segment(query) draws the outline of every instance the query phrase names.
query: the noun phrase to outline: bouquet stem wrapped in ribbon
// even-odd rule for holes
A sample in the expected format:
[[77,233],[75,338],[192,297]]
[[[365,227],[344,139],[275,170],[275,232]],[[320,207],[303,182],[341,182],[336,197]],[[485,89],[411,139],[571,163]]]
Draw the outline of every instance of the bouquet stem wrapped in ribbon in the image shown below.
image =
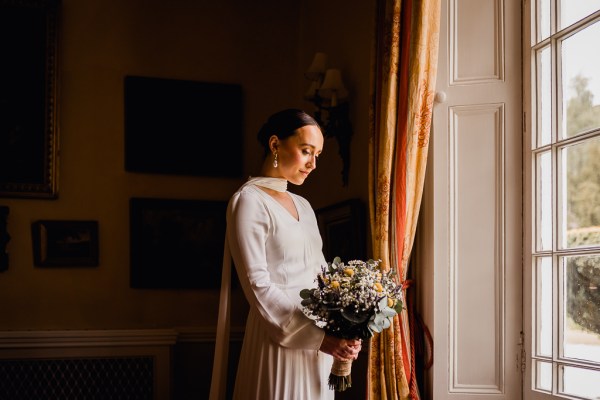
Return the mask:
[[[395,273],[382,270],[379,261],[370,260],[366,261],[354,260],[344,264],[338,256],[327,267],[323,267],[321,272],[316,278],[317,288],[304,289],[300,292],[304,312],[310,317],[315,319],[318,326],[322,327],[328,334],[347,339],[367,339],[387,328],[391,325],[391,320],[402,308],[402,289],[394,279]],[[350,373],[352,361],[345,362],[335,359],[329,379],[329,388],[339,391],[344,391],[352,385]]]
[[345,361],[341,361],[335,358],[332,366],[331,371],[328,382],[330,389],[340,392],[344,391],[348,388],[352,386],[351,369],[353,361],[351,360]]

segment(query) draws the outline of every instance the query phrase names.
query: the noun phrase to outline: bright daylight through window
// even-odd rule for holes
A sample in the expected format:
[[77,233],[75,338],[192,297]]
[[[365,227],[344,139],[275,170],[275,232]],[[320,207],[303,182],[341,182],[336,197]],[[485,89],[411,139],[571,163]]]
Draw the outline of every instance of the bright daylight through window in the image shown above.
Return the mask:
[[532,0],[531,65],[531,109],[525,112],[533,116],[530,148],[532,164],[532,227],[531,270],[532,322],[533,348],[526,352],[531,355],[532,375],[531,389],[556,396],[579,399],[600,399],[600,49],[600,0]]

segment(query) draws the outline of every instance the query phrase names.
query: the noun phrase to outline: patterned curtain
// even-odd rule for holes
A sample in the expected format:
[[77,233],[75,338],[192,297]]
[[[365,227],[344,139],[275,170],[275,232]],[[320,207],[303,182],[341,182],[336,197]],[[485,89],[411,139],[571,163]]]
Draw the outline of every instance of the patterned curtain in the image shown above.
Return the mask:
[[[369,204],[374,258],[382,259],[383,269],[395,268],[404,288],[405,300],[410,283],[407,279],[409,258],[413,243],[423,187],[429,140],[437,64],[441,0],[378,0],[376,43],[371,90],[372,102],[370,113],[369,186],[370,195]],[[368,395],[371,400],[421,399],[416,379],[414,348],[414,337],[411,333],[410,306],[395,318],[391,327],[374,336],[370,341]]]

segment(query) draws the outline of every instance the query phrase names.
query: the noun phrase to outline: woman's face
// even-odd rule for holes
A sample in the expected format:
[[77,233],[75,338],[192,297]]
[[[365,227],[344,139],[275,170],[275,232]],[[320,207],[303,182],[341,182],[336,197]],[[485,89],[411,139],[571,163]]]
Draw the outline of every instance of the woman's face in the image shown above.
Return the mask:
[[301,185],[312,171],[316,169],[318,156],[321,154],[324,141],[323,135],[317,126],[307,125],[296,130],[293,135],[283,140],[277,140],[275,144],[275,149],[278,155],[278,167],[274,170],[280,175],[276,177],[283,178],[296,185]]

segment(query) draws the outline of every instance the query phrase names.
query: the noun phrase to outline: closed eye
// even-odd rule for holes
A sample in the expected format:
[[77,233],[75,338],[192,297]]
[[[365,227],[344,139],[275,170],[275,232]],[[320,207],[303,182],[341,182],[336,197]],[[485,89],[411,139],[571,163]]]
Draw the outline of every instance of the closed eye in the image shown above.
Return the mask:
[[302,150],[303,155],[312,156],[313,156],[318,159],[320,157],[321,153],[322,152],[315,153],[313,149],[309,148]]

